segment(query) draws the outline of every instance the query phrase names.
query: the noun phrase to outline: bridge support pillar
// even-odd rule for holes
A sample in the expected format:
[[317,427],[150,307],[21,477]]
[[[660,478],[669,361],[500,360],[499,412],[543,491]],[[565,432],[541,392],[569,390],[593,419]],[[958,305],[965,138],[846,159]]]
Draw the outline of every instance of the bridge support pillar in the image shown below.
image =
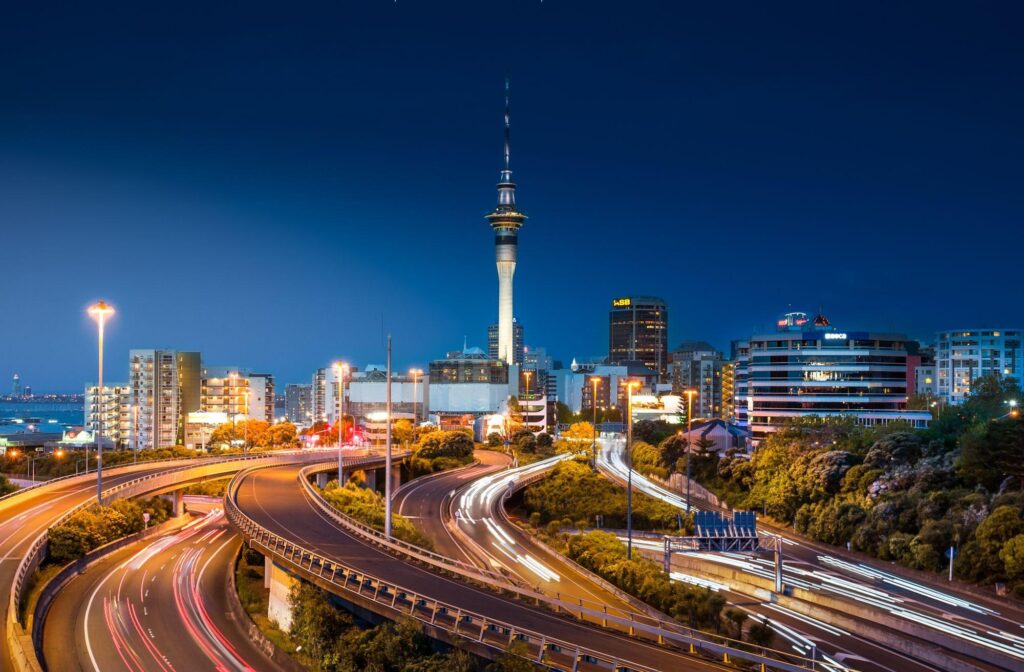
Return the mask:
[[272,621],[277,623],[282,630],[289,631],[292,621],[292,611],[289,602],[289,594],[292,586],[296,580],[286,572],[271,561],[267,573],[269,584],[268,618]]
[[392,492],[393,493],[400,487],[401,483],[401,463],[395,463],[392,467],[391,474],[392,472],[392,480],[391,484]]
[[366,487],[377,492],[378,488],[377,469],[366,469],[364,471],[366,478]]
[[184,514],[184,509],[183,494],[181,490],[177,490],[172,493],[172,517],[178,517]]
[[318,472],[316,475],[316,483],[318,488],[322,489],[326,488],[328,482],[329,472]]

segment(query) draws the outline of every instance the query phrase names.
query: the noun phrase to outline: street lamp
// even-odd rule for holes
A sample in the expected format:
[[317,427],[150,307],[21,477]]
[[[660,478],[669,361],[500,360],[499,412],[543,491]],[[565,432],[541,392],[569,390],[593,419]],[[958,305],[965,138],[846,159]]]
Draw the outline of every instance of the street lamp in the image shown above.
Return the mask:
[[413,384],[413,405],[414,427],[419,421],[417,410],[417,387],[418,377],[422,375],[423,371],[417,368],[412,368],[408,373],[412,376]]
[[530,393],[530,379],[533,374],[533,371],[524,371],[523,374],[525,378],[526,382],[526,396],[528,397]]
[[386,420],[387,424],[386,431],[385,482],[385,535],[390,540],[392,536],[392,476],[391,472],[392,464],[392,400],[391,335],[388,333],[387,343],[386,388]]
[[343,457],[342,453],[343,435],[344,411],[344,394],[345,375],[349,369],[348,365],[343,362],[336,362],[334,366],[339,379],[339,407],[338,430],[338,482],[339,488],[343,483]]
[[97,450],[97,502],[102,506],[102,447],[103,425],[102,403],[103,391],[103,366],[104,344],[104,329],[106,320],[114,314],[114,309],[103,301],[99,301],[88,308],[88,314],[97,322],[98,330],[98,394],[101,411],[98,416],[98,424],[96,436]]
[[593,412],[592,441],[592,445],[593,465],[595,470],[597,469],[596,428],[597,422],[597,397],[598,387],[601,381],[600,376],[592,376],[590,380],[592,384],[593,388],[592,400]]
[[626,452],[628,473],[627,480],[627,559],[632,559],[632,405],[632,399],[633,389],[641,384],[637,381],[630,381],[625,383],[627,390],[627,439]]
[[688,400],[687,405],[687,472],[686,476],[687,480],[686,501],[686,510],[689,515],[691,512],[691,471],[692,449],[692,407],[693,397],[697,392],[691,389],[685,391]]

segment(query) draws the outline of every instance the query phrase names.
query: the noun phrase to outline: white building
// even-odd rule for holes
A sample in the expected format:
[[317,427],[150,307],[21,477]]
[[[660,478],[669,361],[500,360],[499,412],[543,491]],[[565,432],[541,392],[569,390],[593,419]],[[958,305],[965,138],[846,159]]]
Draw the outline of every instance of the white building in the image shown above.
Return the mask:
[[637,365],[611,365],[579,364],[574,359],[570,368],[553,371],[548,374],[556,380],[554,386],[558,401],[566,405],[574,413],[592,409],[594,402],[594,387],[593,378],[598,378],[596,404],[598,408],[624,408],[627,394],[625,382],[630,381],[640,383],[640,387],[634,390],[634,395],[648,393],[652,394],[656,392],[658,373],[650,369]]
[[84,427],[92,435],[100,430],[100,423],[102,419],[102,436],[110,441],[112,445],[123,448],[130,448],[134,414],[131,402],[131,387],[126,383],[105,384],[101,396],[95,383],[90,383],[85,386],[84,397]]
[[[346,382],[347,394],[345,402],[345,414],[358,418],[364,418],[375,412],[386,411],[387,392],[386,369],[378,366],[370,366],[364,371],[349,372]],[[428,412],[430,401],[429,376],[417,374],[415,377],[406,373],[399,374],[393,371],[391,383],[392,414],[407,414],[411,420],[415,416],[420,422]],[[332,403],[332,423],[337,416],[338,408],[337,403]]]
[[211,437],[216,428],[231,421],[225,412],[198,411],[189,413],[185,418],[184,441],[186,447],[193,450],[208,450]]
[[136,449],[160,448],[177,445],[183,431],[183,414],[200,410],[201,370],[199,353],[149,349],[131,349],[129,355],[129,378],[132,424],[137,430],[131,440],[131,448]]
[[1024,351],[1021,347],[1022,329],[987,329],[967,329],[939,332],[936,340],[935,365],[936,394],[947,404],[962,404],[970,392],[974,380],[992,374],[1002,378],[1011,378],[1021,383],[1021,373],[1024,369]]
[[247,413],[250,418],[274,423],[275,391],[274,379],[271,374],[257,373],[248,374],[249,386],[249,393],[247,402],[248,408]]
[[[509,395],[518,393],[517,385],[510,387],[510,380],[515,380],[518,374],[518,367],[507,365],[504,361],[489,358],[480,348],[464,348],[463,350],[450,353],[447,358],[432,361],[429,367],[427,401],[431,413],[441,416],[455,416],[468,415],[477,416],[499,412],[507,401]],[[514,373],[510,377],[510,367]]]
[[314,373],[312,377],[312,389],[311,393],[312,405],[312,423],[321,422],[326,421],[328,405],[326,397],[327,391],[327,374],[328,368],[319,368]]
[[[253,393],[248,372],[237,367],[227,366],[203,366],[201,401],[200,410],[204,412],[226,414],[229,420],[237,421],[249,417],[250,405]],[[260,416],[265,412],[262,407],[266,400],[261,400]]]

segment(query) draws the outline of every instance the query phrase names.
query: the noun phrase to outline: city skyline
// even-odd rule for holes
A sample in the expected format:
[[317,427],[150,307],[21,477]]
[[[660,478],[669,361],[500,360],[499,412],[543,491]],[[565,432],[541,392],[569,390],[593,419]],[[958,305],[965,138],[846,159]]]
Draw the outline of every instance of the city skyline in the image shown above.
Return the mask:
[[[479,29],[495,19],[495,9],[475,8],[452,20],[463,29],[451,44],[409,44],[409,37],[439,18],[405,5],[324,12],[325,26],[342,26],[342,38],[308,21],[279,29],[254,61],[242,63],[229,47],[250,48],[270,20],[257,9],[224,37],[214,10],[209,27],[171,24],[166,32],[127,11],[107,27],[71,13],[43,24],[30,21],[3,49],[21,67],[8,73],[0,143],[0,214],[11,255],[0,304],[11,321],[48,328],[7,330],[0,358],[0,378],[18,372],[35,391],[76,391],[90,378],[93,332],[84,307],[101,297],[118,307],[107,334],[112,380],[125,379],[121,354],[133,348],[194,349],[210,360],[272,371],[282,384],[306,381],[312,370],[340,356],[363,365],[384,361],[383,332],[394,334],[396,362],[422,366],[463,343],[486,347],[487,327],[497,320],[496,283],[481,218],[493,206],[494,172],[499,163],[503,78],[512,77],[516,109],[516,177],[531,216],[516,276],[516,318],[527,327],[526,341],[564,360],[605,354],[607,304],[617,296],[655,294],[670,307],[669,349],[686,339],[703,339],[726,351],[729,340],[767,330],[785,309],[824,310],[838,323],[930,340],[939,331],[960,326],[1017,325],[1024,301],[1010,290],[1024,209],[1018,198],[1021,92],[1011,85],[1022,54],[1004,28],[1012,11],[935,12],[923,23],[916,12],[892,10],[885,26],[823,8],[787,15],[751,10],[712,41],[700,29],[726,20],[712,9],[652,8],[625,29],[609,14],[582,15],[547,4],[502,14],[512,34],[501,53],[464,59],[487,44]],[[377,46],[353,28],[373,22],[392,29]],[[60,42],[47,59],[37,58],[43,27]],[[179,28],[194,41],[185,49],[170,37]],[[564,296],[573,299],[567,311],[550,310]],[[129,38],[134,30],[150,38],[145,46]],[[87,44],[89,64],[74,60]],[[299,44],[323,50],[316,59]]]

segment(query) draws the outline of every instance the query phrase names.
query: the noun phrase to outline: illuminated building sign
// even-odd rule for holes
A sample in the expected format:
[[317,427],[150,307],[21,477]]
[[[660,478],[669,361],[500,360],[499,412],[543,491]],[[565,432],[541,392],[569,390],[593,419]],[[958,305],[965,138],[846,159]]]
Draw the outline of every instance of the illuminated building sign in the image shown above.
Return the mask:
[[615,308],[631,307],[631,298],[618,298],[613,300],[612,305]]
[[829,332],[824,334],[825,340],[847,340],[847,334],[842,332]]

